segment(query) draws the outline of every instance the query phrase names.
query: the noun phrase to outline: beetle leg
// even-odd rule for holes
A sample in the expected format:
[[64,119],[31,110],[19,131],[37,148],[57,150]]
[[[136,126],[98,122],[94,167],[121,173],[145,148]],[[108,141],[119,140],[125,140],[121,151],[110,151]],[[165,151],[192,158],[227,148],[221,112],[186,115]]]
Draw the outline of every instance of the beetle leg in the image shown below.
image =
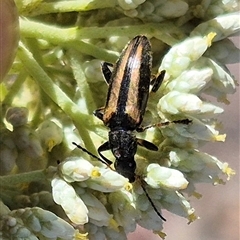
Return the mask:
[[187,125],[193,121],[188,119],[183,119],[181,120],[176,120],[171,122],[169,121],[161,123],[158,123],[142,127],[139,127],[135,130],[138,132],[142,132],[152,127],[161,127],[166,126],[172,123],[177,124],[183,124]]
[[103,116],[104,112],[103,114],[104,108],[105,107],[100,107],[102,108],[97,109],[92,113],[101,120],[103,121]]
[[163,70],[162,70],[158,76],[153,78],[151,81],[152,89],[151,87],[151,92],[156,92],[158,90],[162,83],[164,79],[165,73],[167,71]]
[[150,150],[154,151],[158,151],[158,147],[152,143],[142,139],[137,139],[137,141],[138,145],[142,146]]
[[104,156],[101,152],[105,151],[110,150],[109,143],[108,141],[104,143],[98,148],[98,153],[101,157],[107,164],[107,165],[111,165],[113,163],[111,161]]
[[110,82],[112,74],[111,69],[110,71],[109,66],[112,67],[113,67],[113,64],[105,62],[103,62],[102,65],[102,72],[107,83],[108,84],[110,84]]

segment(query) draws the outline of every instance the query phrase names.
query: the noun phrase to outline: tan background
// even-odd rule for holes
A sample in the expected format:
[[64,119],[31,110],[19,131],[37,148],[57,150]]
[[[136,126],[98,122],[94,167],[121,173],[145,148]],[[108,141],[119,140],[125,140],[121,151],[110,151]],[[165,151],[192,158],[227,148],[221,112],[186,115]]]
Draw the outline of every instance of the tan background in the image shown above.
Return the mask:
[[[224,162],[228,162],[232,168],[236,171],[236,175],[225,185],[214,186],[207,184],[201,184],[197,186],[197,191],[203,195],[202,199],[196,200],[192,197],[191,204],[195,209],[197,215],[202,218],[189,225],[187,224],[187,220],[163,210],[163,216],[168,220],[164,225],[164,231],[167,235],[166,240],[239,240],[239,167],[239,137],[240,133],[239,128],[239,87],[237,87],[237,92],[229,97],[231,104],[227,106],[223,106],[225,110],[223,114],[219,118],[222,122],[224,127],[224,131],[227,135],[225,143],[216,143],[208,144],[204,147],[203,151],[215,156],[220,160]],[[143,229],[139,228],[135,233],[129,234],[128,239],[131,240],[160,240],[161,238]],[[239,63],[237,64],[233,64],[228,66],[231,72],[239,83],[240,75]],[[239,38],[235,37],[231,39],[239,49]]]

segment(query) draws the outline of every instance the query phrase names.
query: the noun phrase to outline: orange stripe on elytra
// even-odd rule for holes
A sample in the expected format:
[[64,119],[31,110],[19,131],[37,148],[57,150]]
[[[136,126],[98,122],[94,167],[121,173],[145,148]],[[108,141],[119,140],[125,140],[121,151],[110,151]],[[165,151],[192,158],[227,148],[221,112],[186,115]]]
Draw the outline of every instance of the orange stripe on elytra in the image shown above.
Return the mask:
[[124,50],[121,55],[117,63],[116,64],[118,65],[116,70],[117,71],[112,73],[116,75],[111,76],[113,77],[112,81],[110,85],[111,89],[109,89],[109,94],[110,94],[108,99],[107,104],[105,107],[103,118],[103,121],[106,123],[110,120],[113,114],[116,113],[118,105],[118,100],[120,96],[120,91],[122,84],[126,67],[128,63],[130,56],[133,44],[134,43],[130,43]]
[[131,74],[130,79],[131,77],[129,89],[131,89],[131,91],[129,91],[126,106],[126,114],[128,114],[134,121],[139,122],[140,120],[140,110],[138,104],[138,100],[139,96],[138,95],[139,91],[140,75],[141,64],[142,60],[143,48],[143,44],[139,44],[136,50],[135,55],[130,57],[129,61],[132,61],[131,65]]

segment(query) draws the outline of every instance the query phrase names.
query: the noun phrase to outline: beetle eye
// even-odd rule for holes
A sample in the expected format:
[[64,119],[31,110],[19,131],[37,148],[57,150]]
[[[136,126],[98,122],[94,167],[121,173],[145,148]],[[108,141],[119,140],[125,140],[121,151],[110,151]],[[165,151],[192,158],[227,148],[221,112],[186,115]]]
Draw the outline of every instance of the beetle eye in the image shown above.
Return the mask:
[[115,150],[113,153],[116,158],[120,158],[121,156],[120,152],[118,151],[120,150]]

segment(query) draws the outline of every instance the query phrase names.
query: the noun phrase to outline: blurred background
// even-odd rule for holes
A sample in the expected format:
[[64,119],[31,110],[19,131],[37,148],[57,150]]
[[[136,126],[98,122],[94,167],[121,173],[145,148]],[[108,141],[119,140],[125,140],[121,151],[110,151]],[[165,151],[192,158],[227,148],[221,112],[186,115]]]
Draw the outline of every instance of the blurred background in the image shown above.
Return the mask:
[[[239,112],[239,88],[238,86],[236,93],[227,97],[231,104],[227,105],[218,104],[225,109],[223,114],[219,116],[219,119],[222,123],[224,128],[222,133],[227,133],[226,142],[209,143],[201,150],[217,157],[220,161],[229,163],[230,167],[236,171],[236,174],[224,185],[212,186],[208,184],[198,184],[196,191],[202,194],[202,198],[200,199],[191,198],[191,205],[196,209],[196,214],[201,218],[188,225],[187,220],[163,210],[162,212],[167,221],[164,225],[164,231],[167,235],[165,240],[240,240],[239,227],[240,227],[239,222],[240,215],[239,206],[239,164],[240,152],[239,148],[240,144]],[[138,227],[138,230],[134,233],[129,234],[128,239],[131,240],[160,240],[161,238],[146,230]],[[240,63],[228,65],[230,71],[239,84],[240,76]],[[230,38],[239,49],[240,47],[240,38],[237,37]]]

